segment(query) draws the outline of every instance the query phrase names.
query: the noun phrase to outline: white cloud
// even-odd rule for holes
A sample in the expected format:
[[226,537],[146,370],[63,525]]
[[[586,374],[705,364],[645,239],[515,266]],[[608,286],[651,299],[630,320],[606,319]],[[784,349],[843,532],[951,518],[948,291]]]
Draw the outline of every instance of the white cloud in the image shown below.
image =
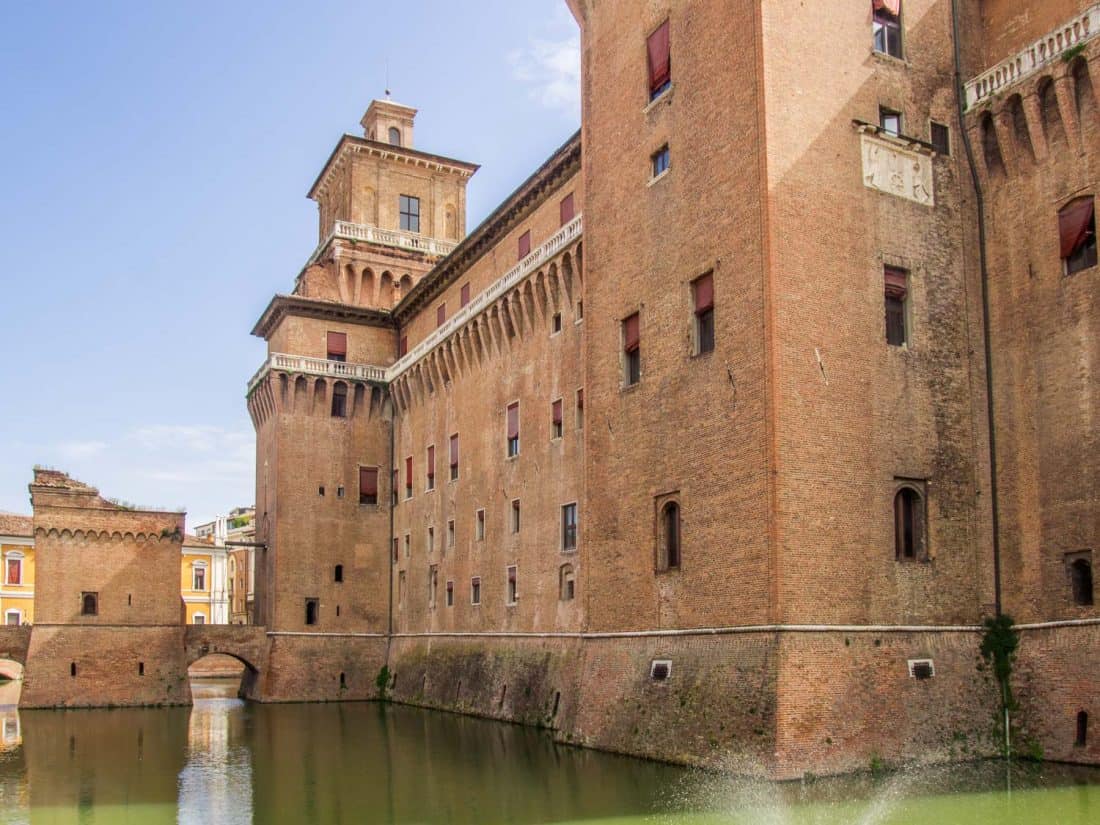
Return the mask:
[[571,24],[571,34],[561,38],[531,37],[526,48],[512,51],[508,56],[515,78],[528,86],[530,97],[543,107],[560,110],[579,120],[580,112],[580,51],[579,34]]
[[86,441],[68,441],[59,443],[52,448],[52,452],[61,458],[68,461],[76,461],[90,458],[101,454],[108,446],[105,442],[94,440]]

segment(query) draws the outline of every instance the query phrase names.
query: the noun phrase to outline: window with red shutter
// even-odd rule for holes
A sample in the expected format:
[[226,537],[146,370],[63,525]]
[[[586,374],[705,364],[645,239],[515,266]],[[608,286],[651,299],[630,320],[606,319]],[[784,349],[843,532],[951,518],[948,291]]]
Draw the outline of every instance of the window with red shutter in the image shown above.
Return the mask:
[[470,302],[470,284],[469,283],[462,285],[460,292],[460,306],[464,307]]
[[562,226],[566,225],[573,220],[575,216],[574,193],[569,193],[560,203],[560,222]]
[[556,439],[562,437],[563,433],[563,401],[559,399],[552,402],[552,438]]
[[693,281],[694,315],[694,333],[695,351],[697,355],[713,351],[715,342],[713,273],[708,273]]
[[408,352],[408,336],[401,336],[399,343],[399,357],[404,357]]
[[437,328],[442,326],[446,320],[446,303],[444,302],[437,307]]
[[1064,271],[1067,276],[1097,264],[1097,247],[1093,195],[1076,198],[1059,211],[1060,254],[1064,262]]
[[647,43],[648,73],[650,100],[655,99],[671,85],[671,66],[669,21],[665,20],[648,38]]
[[529,229],[519,237],[518,244],[518,260],[522,260],[530,254],[531,250],[531,233]]
[[406,476],[405,480],[406,494],[406,498],[411,498],[413,495],[413,456],[406,457],[406,465],[405,470]]
[[904,269],[886,266],[884,270],[884,299],[886,338],[889,345],[896,346],[906,346],[908,337],[907,322],[908,274]]
[[449,453],[450,467],[450,477],[452,481],[459,477],[459,437],[457,433],[450,437]]
[[578,430],[583,429],[584,423],[584,392],[583,388],[577,390],[576,397],[576,426]]
[[327,333],[327,359],[329,360],[342,362],[346,361],[347,351],[347,337],[346,333],[336,332],[331,331]]
[[360,487],[359,498],[359,504],[373,505],[377,504],[378,488],[378,469],[369,467],[359,467],[359,483]]
[[435,485],[435,448],[434,445],[427,447],[427,489],[430,490],[434,489]]

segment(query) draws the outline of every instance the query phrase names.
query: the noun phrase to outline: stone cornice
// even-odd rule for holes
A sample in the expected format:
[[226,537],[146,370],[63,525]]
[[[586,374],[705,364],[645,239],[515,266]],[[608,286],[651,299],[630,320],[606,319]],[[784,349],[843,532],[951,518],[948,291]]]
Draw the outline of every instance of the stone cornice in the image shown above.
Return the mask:
[[353,154],[366,154],[375,156],[381,159],[391,159],[408,165],[426,167],[435,171],[468,179],[481,167],[477,164],[470,163],[405,147],[401,147],[348,134],[344,134],[340,139],[327,160],[322,170],[308,192],[308,197],[315,200],[317,195],[326,189],[340,166]]
[[446,257],[442,260],[403,297],[393,312],[399,323],[404,323],[410,316],[432,301],[463,274],[499,240],[540,205],[547,194],[580,169],[581,157],[581,140],[579,130],[564,144]]
[[267,339],[281,320],[288,315],[338,321],[377,327],[394,328],[393,316],[388,312],[383,310],[352,306],[347,304],[292,295],[277,294],[272,299],[251,331],[252,335]]

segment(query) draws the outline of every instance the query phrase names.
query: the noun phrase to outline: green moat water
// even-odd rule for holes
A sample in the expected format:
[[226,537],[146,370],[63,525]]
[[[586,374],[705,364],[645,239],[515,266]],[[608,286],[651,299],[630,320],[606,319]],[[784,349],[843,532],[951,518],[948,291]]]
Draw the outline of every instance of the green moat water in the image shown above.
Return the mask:
[[[802,825],[925,823],[949,824],[1100,823],[1100,771],[1061,767],[988,763],[912,770],[881,778],[859,777],[777,785],[688,770],[552,744],[545,733],[516,726],[403,707],[367,703],[251,705],[233,699],[198,699],[194,708],[57,711],[20,711],[0,707],[0,823],[214,823],[218,825],[304,823],[553,823],[578,822]],[[217,682],[195,695],[217,695]]]

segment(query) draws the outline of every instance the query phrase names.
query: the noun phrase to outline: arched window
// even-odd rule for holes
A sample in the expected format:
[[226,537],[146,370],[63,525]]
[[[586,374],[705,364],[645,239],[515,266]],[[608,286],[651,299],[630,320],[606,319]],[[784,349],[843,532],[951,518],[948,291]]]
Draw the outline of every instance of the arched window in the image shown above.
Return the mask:
[[98,594],[93,592],[86,592],[82,594],[82,607],[81,614],[87,616],[94,616],[98,614]]
[[575,597],[575,575],[573,566],[570,564],[561,565],[560,572],[560,590],[559,597],[561,601],[572,601]]
[[312,598],[307,598],[305,601],[305,625],[313,625],[317,624],[318,616],[319,603],[318,599]]
[[658,522],[658,570],[678,569],[681,565],[681,525],[680,508],[678,502],[674,500],[664,503],[661,507]]
[[925,536],[925,516],[923,499],[919,492],[911,487],[902,487],[895,495],[894,504],[896,560],[901,561],[922,561],[926,559]]
[[1094,604],[1093,587],[1093,580],[1090,561],[1086,559],[1077,559],[1070,565],[1070,573],[1074,603],[1080,606],[1089,606]]
[[1075,745],[1079,747],[1085,747],[1087,743],[1088,721],[1088,713],[1083,710],[1077,713],[1076,726],[1076,736]]
[[390,127],[388,133],[390,145],[401,146],[401,131],[396,127]]

